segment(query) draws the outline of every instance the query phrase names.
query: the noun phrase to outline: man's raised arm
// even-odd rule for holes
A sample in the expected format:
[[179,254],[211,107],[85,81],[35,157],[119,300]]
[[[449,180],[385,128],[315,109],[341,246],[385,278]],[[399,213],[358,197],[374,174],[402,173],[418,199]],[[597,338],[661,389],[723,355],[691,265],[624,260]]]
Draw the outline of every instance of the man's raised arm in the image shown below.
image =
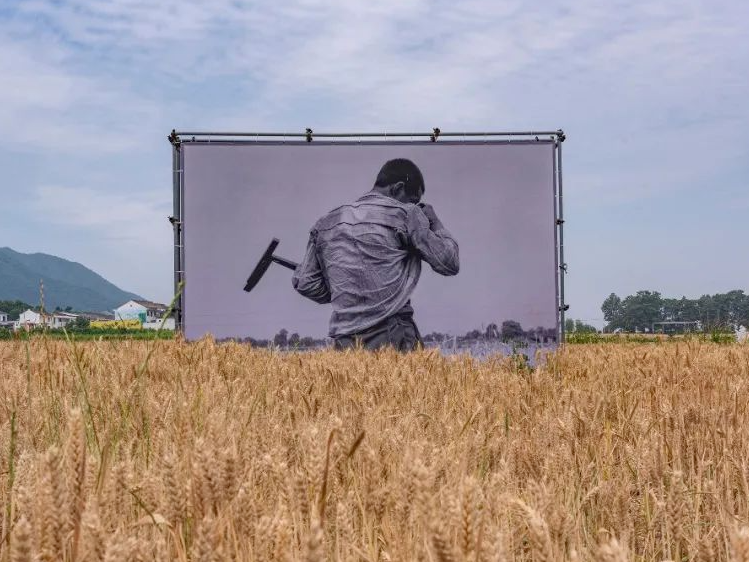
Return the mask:
[[292,284],[295,290],[304,296],[318,303],[322,304],[331,302],[331,294],[317,256],[315,240],[316,236],[316,231],[311,231],[305,255],[303,259],[296,268],[292,276]]
[[456,275],[459,271],[459,249],[457,243],[450,233],[446,230],[430,205],[426,205],[422,207],[414,205],[408,212],[408,235],[413,245],[419,252],[422,257],[432,268],[436,272],[442,275],[449,276]]

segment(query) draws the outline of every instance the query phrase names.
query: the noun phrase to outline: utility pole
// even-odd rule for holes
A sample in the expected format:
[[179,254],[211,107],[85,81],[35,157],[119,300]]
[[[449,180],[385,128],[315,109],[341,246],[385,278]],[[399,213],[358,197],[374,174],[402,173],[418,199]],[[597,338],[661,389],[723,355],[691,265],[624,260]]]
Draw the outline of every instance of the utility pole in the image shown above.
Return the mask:
[[45,325],[44,302],[44,292],[43,279],[40,279],[40,320],[43,326]]

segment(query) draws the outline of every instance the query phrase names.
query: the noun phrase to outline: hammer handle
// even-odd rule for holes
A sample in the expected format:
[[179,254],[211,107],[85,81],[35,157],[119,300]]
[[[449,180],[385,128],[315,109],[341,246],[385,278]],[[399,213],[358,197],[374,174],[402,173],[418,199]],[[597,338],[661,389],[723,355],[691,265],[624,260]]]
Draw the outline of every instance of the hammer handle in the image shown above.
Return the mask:
[[296,269],[298,264],[289,260],[273,255],[271,258],[274,262],[287,268],[294,270]]

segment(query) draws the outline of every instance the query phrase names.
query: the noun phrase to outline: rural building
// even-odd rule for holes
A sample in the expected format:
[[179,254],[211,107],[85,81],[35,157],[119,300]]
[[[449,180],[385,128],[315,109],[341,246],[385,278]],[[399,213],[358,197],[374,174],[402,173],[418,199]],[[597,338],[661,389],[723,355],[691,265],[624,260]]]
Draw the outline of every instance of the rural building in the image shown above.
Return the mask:
[[115,319],[114,313],[87,312],[75,312],[78,316],[89,320],[90,321],[111,321]]
[[14,322],[10,321],[9,318],[9,314],[3,311],[0,311],[0,328],[8,328],[13,326]]
[[164,321],[162,327],[162,320],[160,319],[154,322],[147,322],[142,324],[142,328],[145,329],[156,330],[160,329],[167,330],[175,330],[175,321],[173,317],[169,317]]
[[44,326],[55,329],[65,327],[78,317],[74,314],[64,312],[46,313],[41,313],[28,309],[19,315],[19,319],[14,322],[14,329],[18,329],[22,328],[29,329]]
[[652,333],[673,334],[677,334],[702,331],[702,327],[700,321],[665,321],[661,322],[655,322],[652,326]]
[[115,320],[124,320],[135,319],[139,320],[143,323],[160,322],[168,307],[166,305],[145,300],[131,300],[114,310]]

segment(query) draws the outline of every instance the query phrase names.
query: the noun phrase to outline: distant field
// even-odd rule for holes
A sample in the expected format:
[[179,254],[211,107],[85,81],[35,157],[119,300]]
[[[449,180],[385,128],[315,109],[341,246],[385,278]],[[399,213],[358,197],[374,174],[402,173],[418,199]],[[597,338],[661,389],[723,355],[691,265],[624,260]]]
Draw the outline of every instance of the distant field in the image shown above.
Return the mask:
[[168,341],[66,341],[37,338],[27,341],[0,341],[0,473],[0,495],[3,501],[0,560],[341,560],[529,561],[724,560],[748,561],[749,533],[749,346],[692,341],[665,345],[639,344],[584,344],[565,347],[536,370],[511,359],[444,358],[434,350],[410,354],[351,352],[279,353],[241,345]]
[[170,330],[122,329],[94,329],[81,331],[77,330],[67,331],[60,329],[41,330],[30,332],[23,330],[16,331],[0,329],[0,340],[24,340],[44,337],[51,339],[83,341],[90,340],[135,340],[174,339],[175,333]]
[[733,343],[737,341],[736,334],[731,332],[697,333],[673,334],[643,333],[573,333],[566,333],[566,343],[576,344],[605,343],[613,344],[624,343],[672,343],[701,342],[724,343]]

